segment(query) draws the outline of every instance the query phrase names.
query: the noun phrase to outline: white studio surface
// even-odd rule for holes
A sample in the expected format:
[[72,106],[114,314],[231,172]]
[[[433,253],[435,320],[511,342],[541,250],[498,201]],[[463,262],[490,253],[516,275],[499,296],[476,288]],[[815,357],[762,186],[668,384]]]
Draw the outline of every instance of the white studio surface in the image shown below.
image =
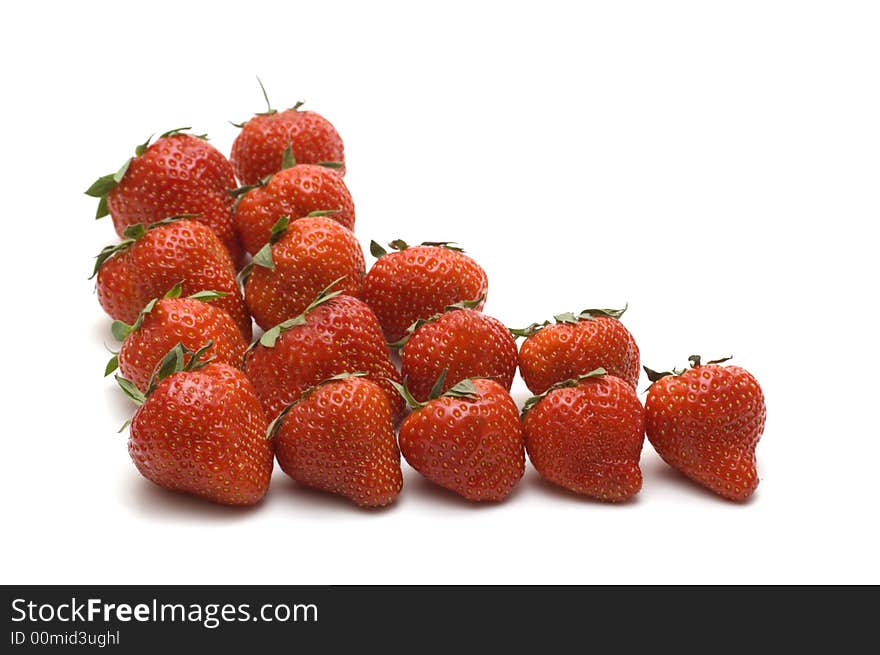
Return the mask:
[[[877,220],[880,213],[880,7],[870,2],[765,2],[493,3],[269,3],[249,14],[246,6],[221,3],[114,3],[14,5],[4,18],[2,106],[6,296],[3,326],[3,525],[0,574],[3,583],[688,583],[879,582],[876,479],[880,445],[876,416]],[[277,470],[267,500],[252,511],[229,509],[165,492],[138,476],[116,431],[133,408],[102,370],[113,340],[88,278],[93,254],[116,238],[110,220],[93,221],[95,201],[82,193],[97,176],[115,170],[148,135],[188,124],[228,155],[238,122],[264,107],[254,75],[260,74],[276,107],[303,100],[330,119],[343,135],[359,240],[456,240],[486,268],[491,283],[486,311],[514,327],[583,307],[631,306],[623,320],[639,341],[643,362],[656,369],[685,364],[688,355],[727,356],[756,375],[768,399],[768,423],[758,453],[761,486],[744,507],[726,502],[683,480],[644,446],[644,487],[637,501],[616,507],[580,499],[543,483],[531,467],[508,502],[476,507],[432,486],[405,465],[404,493],[391,509],[364,512],[335,497],[300,489]],[[520,405],[528,394],[518,378],[513,392]]]

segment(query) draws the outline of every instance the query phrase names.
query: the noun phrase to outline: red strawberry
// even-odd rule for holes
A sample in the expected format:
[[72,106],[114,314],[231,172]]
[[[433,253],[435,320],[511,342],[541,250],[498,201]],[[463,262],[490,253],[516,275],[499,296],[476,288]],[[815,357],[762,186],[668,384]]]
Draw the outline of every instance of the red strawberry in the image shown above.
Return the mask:
[[112,327],[114,337],[123,342],[118,354],[111,359],[104,374],[109,375],[118,366],[124,377],[130,380],[142,391],[147,391],[152,373],[165,355],[178,343],[194,352],[210,341],[213,345],[206,353],[215,361],[240,368],[247,345],[238,327],[228,313],[211,305],[209,301],[225,296],[212,291],[204,291],[181,299],[182,286],[178,283],[162,299],[154,299],[143,308],[133,326],[119,321],[114,321]]
[[145,396],[127,380],[117,377],[125,392],[140,405],[131,422],[129,452],[137,468],[146,478],[167,489],[199,496],[218,503],[230,505],[251,505],[257,503],[267,492],[273,467],[273,448],[267,437],[268,423],[250,382],[240,370],[225,364],[200,362],[203,352],[189,353],[179,344],[166,357]]
[[762,390],[754,376],[738,366],[718,366],[729,358],[709,362],[702,366],[700,356],[691,356],[692,369],[681,371],[658,373],[645,368],[652,385],[649,390],[646,405],[646,421],[647,437],[658,453],[665,461],[688,477],[719,495],[734,501],[743,501],[753,494],[759,482],[756,466],[755,448],[763,432],[766,416],[766,406]]
[[535,394],[541,394],[555,383],[575,377],[600,367],[605,368],[609,374],[621,378],[635,388],[640,374],[639,350],[634,338],[619,319],[626,309],[621,310],[599,309],[586,309],[579,314],[568,313],[557,315],[555,324],[533,325],[523,330],[513,330],[514,334],[527,337],[519,351],[519,364],[521,375],[528,388]]
[[404,387],[398,385],[400,393],[408,398],[414,410],[401,424],[399,436],[400,448],[407,462],[428,479],[472,501],[500,501],[507,497],[524,473],[523,437],[517,407],[506,390],[492,379],[462,380],[441,396],[436,396],[425,403],[416,402]]
[[190,214],[213,230],[227,249],[236,265],[241,263],[243,252],[235,232],[232,213],[234,200],[228,192],[236,186],[231,165],[221,153],[207,142],[204,136],[196,136],[180,133],[190,128],[183,128],[165,133],[150,146],[150,140],[137,147],[135,156],[126,161],[119,171],[99,178],[85,193],[100,199],[96,218],[111,214],[117,234],[123,238],[126,228],[138,224],[151,224],[171,215]]
[[238,198],[235,208],[234,217],[237,233],[247,251],[254,254],[270,240],[272,227],[283,215],[293,220],[309,216],[326,215],[352,231],[355,223],[355,212],[353,200],[344,182],[335,172],[324,166],[308,164],[295,164],[290,159],[282,170],[252,185],[245,186],[232,191]]
[[382,506],[391,503],[401,491],[403,481],[400,463],[400,455],[395,438],[391,413],[385,392],[373,382],[355,373],[336,376],[306,391],[295,401],[283,410],[272,426],[277,460],[283,471],[300,484],[341,495],[364,507]]
[[509,330],[497,319],[466,307],[467,302],[449,307],[443,314],[437,315],[424,322],[417,322],[411,335],[406,338],[402,350],[402,374],[413,397],[422,402],[428,399],[436,380],[445,373],[439,392],[445,392],[458,381],[469,378],[490,378],[501,384],[506,390],[510,390],[517,367],[517,349],[515,341]]
[[403,413],[403,402],[388,380],[400,381],[400,376],[392,363],[378,322],[368,307],[358,299],[325,289],[303,313],[282,323],[267,331],[245,356],[244,370],[251,379],[269,417],[275,417],[285,406],[298,398],[306,389],[334,375],[354,371],[363,371],[385,391],[396,421]]
[[376,241],[371,242],[370,250],[377,260],[365,278],[363,298],[375,313],[389,342],[399,341],[415,321],[428,318],[443,311],[445,307],[464,301],[482,300],[473,308],[482,309],[488,289],[486,272],[459,248],[450,243],[426,242],[419,246],[411,247],[399,239],[389,244],[396,252],[387,252]]
[[282,165],[282,153],[290,145],[297,161],[310,164],[331,163],[337,165],[340,177],[345,174],[343,142],[333,125],[321,115],[310,111],[300,111],[301,101],[290,109],[279,111],[272,108],[265,91],[260,83],[267,106],[267,111],[256,115],[251,119],[237,126],[243,129],[232,145],[231,162],[236,174],[242,184],[254,184],[259,180],[280,170]]
[[135,225],[126,229],[126,239],[119,244],[106,247],[97,257],[94,273],[98,276],[97,285],[98,299],[103,308],[112,318],[130,324],[135,322],[142,308],[152,299],[161,296],[180,281],[183,294],[190,294],[209,289],[228,294],[216,300],[214,305],[228,312],[238,326],[246,340],[251,340],[252,325],[237,282],[235,270],[226,250],[212,231],[201,223],[177,217],[173,217],[149,226]]
[[639,463],[644,437],[644,411],[632,386],[619,378],[607,374],[600,368],[576,378],[556,384],[542,395],[531,398],[525,405],[523,423],[527,450],[532,464],[544,478],[571,491],[605,501],[624,501],[637,494],[643,484]]
[[351,232],[334,221],[320,217],[304,218],[289,224],[286,217],[282,217],[273,228],[272,241],[264,246],[254,257],[254,265],[245,282],[245,297],[248,308],[261,328],[267,329],[301,313],[320,292],[335,280],[339,280],[336,290],[354,296],[359,296],[362,290],[365,267],[364,258],[360,245]]

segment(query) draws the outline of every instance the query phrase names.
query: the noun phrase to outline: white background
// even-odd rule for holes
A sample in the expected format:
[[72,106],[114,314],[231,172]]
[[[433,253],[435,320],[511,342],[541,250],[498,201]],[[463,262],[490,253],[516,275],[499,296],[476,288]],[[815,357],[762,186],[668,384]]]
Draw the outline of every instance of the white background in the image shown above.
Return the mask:
[[[3,20],[2,163],[5,273],[2,468],[3,538],[0,577],[4,583],[785,582],[880,582],[877,530],[877,221],[880,208],[880,16],[874,2],[753,2],[479,3],[267,3],[107,3],[10,4]],[[102,372],[112,338],[88,277],[94,253],[115,237],[109,220],[93,221],[95,202],[81,193],[97,176],[115,170],[149,134],[189,124],[227,153],[237,130],[228,125],[264,108],[254,75],[261,75],[277,108],[302,100],[331,119],[343,135],[360,239],[457,240],[487,269],[491,282],[487,311],[515,327],[567,310],[631,303],[625,321],[640,343],[644,362],[655,368],[684,364],[688,354],[727,355],[759,377],[770,413],[758,454],[762,483],[751,503],[732,505],[680,479],[646,446],[642,460],[645,482],[637,501],[624,506],[605,506],[556,491],[530,470],[509,501],[497,506],[468,505],[406,471],[404,493],[390,510],[361,512],[342,500],[297,488],[277,471],[268,498],[254,510],[233,510],[166,493],[139,477],[116,430],[133,408]],[[520,403],[527,395],[519,379],[514,390]]]

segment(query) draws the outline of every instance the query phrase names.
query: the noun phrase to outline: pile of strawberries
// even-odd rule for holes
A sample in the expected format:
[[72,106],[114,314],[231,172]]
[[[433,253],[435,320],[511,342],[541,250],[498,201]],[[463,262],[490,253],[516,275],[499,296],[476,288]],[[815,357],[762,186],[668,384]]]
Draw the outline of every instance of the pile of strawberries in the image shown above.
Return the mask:
[[[139,406],[130,422],[129,453],[140,473],[160,486],[230,505],[254,505],[266,494],[275,462],[298,483],[345,496],[362,507],[390,504],[402,490],[401,455],[424,477],[473,501],[502,501],[524,475],[525,453],[542,477],[569,490],[604,501],[626,501],[643,486],[639,462],[645,434],[663,459],[690,478],[729,500],[745,500],[758,485],[754,450],[765,425],[765,400],[756,379],[744,369],[692,356],[690,369],[661,373],[645,369],[652,382],[644,408],[636,393],[641,364],[637,342],[620,320],[623,310],[589,309],[514,331],[482,311],[489,290],[486,271],[452,242],[369,244],[376,263],[367,271],[361,246],[354,235],[355,206],[346,186],[343,141],[328,120],[297,105],[284,111],[268,110],[241,124],[229,160],[202,137],[179,128],[143,143],[118,171],[100,178],[86,192],[99,199],[97,218],[110,214],[121,241],[104,249],[96,259],[97,294],[121,346],[105,370]],[[509,393],[517,368],[534,396],[519,409]],[[262,332],[253,340],[254,320]]]

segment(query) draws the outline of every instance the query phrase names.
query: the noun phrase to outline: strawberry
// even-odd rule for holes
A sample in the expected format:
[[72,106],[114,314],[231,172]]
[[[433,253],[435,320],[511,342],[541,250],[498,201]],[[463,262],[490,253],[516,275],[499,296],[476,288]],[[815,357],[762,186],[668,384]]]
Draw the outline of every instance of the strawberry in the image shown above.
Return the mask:
[[339,280],[336,290],[353,296],[360,296],[366,267],[360,245],[351,232],[333,220],[321,217],[304,218],[291,223],[283,216],[273,227],[271,240],[254,257],[254,265],[246,276],[245,301],[260,328],[267,329],[301,313],[318,294],[334,280]]
[[523,423],[527,452],[534,467],[547,480],[572,491],[604,501],[624,501],[637,494],[643,484],[639,463],[644,437],[644,411],[632,386],[619,378],[605,374],[604,369],[599,368],[575,378],[555,384],[541,395],[530,398],[525,404]]
[[500,501],[507,497],[524,473],[524,454],[522,430],[516,405],[506,390],[495,381],[484,379],[466,379],[456,384],[443,395],[439,395],[439,386],[425,404],[412,398],[405,386],[394,383],[400,393],[407,398],[414,411],[406,417],[400,427],[399,440],[402,454],[410,465],[431,481],[454,492],[471,501]]
[[639,350],[634,338],[619,319],[626,309],[619,310],[603,309],[587,309],[578,314],[568,313],[557,315],[555,324],[534,324],[523,330],[513,330],[514,335],[527,337],[520,348],[519,357],[520,372],[528,388],[535,394],[541,394],[555,383],[575,377],[600,367],[605,368],[609,374],[621,378],[635,388],[638,382],[640,371]]
[[112,357],[105,370],[105,375],[110,375],[118,366],[124,377],[130,380],[141,392],[147,390],[152,373],[165,355],[178,343],[193,351],[210,341],[213,346],[206,352],[213,360],[239,368],[247,345],[238,327],[228,313],[211,305],[209,301],[222,297],[227,294],[210,291],[203,291],[181,299],[182,286],[179,282],[163,298],[151,300],[141,311],[133,325],[129,325],[121,321],[113,321],[112,333],[122,344],[119,353]]
[[130,324],[136,321],[142,308],[151,300],[162,295],[178,283],[182,283],[182,293],[190,294],[209,289],[228,294],[214,301],[215,306],[227,311],[236,323],[246,340],[251,340],[252,325],[237,282],[235,270],[228,253],[212,230],[202,224],[184,217],[172,217],[146,227],[140,224],[127,227],[121,243],[104,248],[97,257],[93,276],[97,275],[97,294],[102,308],[114,319]]
[[474,260],[464,254],[462,249],[449,242],[426,242],[412,248],[400,239],[388,244],[395,252],[388,252],[375,241],[371,242],[370,251],[377,260],[364,280],[363,298],[375,313],[389,342],[396,342],[404,336],[408,327],[418,320],[428,318],[443,311],[445,307],[464,301],[480,300],[473,309],[482,310],[488,288],[487,274]]
[[401,354],[402,374],[413,397],[422,402],[428,399],[435,381],[445,372],[440,392],[445,392],[458,381],[468,378],[492,378],[509,392],[517,368],[517,345],[509,330],[497,319],[469,308],[470,302],[448,306],[445,312],[424,321],[418,321],[411,327],[411,332],[395,345],[403,343]]
[[343,180],[332,170],[322,165],[306,164],[296,164],[288,148],[281,170],[254,183],[231,191],[232,195],[237,197],[234,213],[235,226],[241,242],[249,253],[254,254],[269,241],[273,224],[284,215],[294,220],[307,216],[328,216],[352,231],[355,223],[355,211],[352,197]]
[[96,218],[111,215],[117,234],[122,238],[128,227],[138,224],[150,224],[172,215],[189,214],[212,229],[227,249],[236,265],[242,264],[243,251],[235,232],[232,213],[234,200],[228,192],[236,186],[231,165],[219,151],[208,143],[204,135],[198,136],[181,133],[191,128],[181,128],[164,133],[152,145],[149,140],[136,148],[135,154],[115,173],[100,177],[85,193],[100,199]]
[[282,165],[282,153],[289,145],[298,161],[311,164],[332,164],[337,167],[339,177],[345,174],[343,142],[333,125],[320,114],[310,111],[300,111],[302,102],[287,110],[278,111],[272,108],[261,82],[260,84],[267,106],[267,111],[257,114],[251,119],[241,124],[234,124],[242,130],[233,143],[231,154],[231,160],[235,173],[242,184],[254,184],[259,180],[280,170]]
[[359,300],[328,289],[324,290],[302,313],[279,324],[267,331],[245,355],[243,368],[252,381],[268,416],[273,419],[286,405],[295,400],[308,388],[334,375],[354,371],[363,371],[385,391],[396,421],[403,413],[403,403],[389,380],[400,381],[400,376],[392,363],[378,322],[368,306]]
[[383,506],[392,502],[401,491],[403,480],[391,412],[384,390],[360,373],[351,374],[345,373],[326,380],[305,391],[291,404],[284,408],[270,428],[274,438],[276,458],[283,471],[300,484],[344,496],[363,508]]
[[646,436],[663,460],[699,484],[729,500],[744,501],[753,494],[759,482],[756,467],[755,448],[763,432],[766,418],[766,406],[762,390],[754,376],[738,366],[719,366],[730,358],[701,363],[701,358],[695,355],[689,358],[692,366],[690,370],[659,373],[645,368],[652,385],[649,390],[646,403]]
[[130,424],[129,453],[140,473],[153,482],[167,489],[199,496],[218,503],[230,505],[253,505],[263,498],[268,488],[273,467],[273,448],[267,437],[268,422],[250,382],[240,370],[223,363],[209,363],[200,359],[211,343],[194,353],[177,344],[160,363],[145,395],[129,381],[116,376],[127,395],[140,405]]

